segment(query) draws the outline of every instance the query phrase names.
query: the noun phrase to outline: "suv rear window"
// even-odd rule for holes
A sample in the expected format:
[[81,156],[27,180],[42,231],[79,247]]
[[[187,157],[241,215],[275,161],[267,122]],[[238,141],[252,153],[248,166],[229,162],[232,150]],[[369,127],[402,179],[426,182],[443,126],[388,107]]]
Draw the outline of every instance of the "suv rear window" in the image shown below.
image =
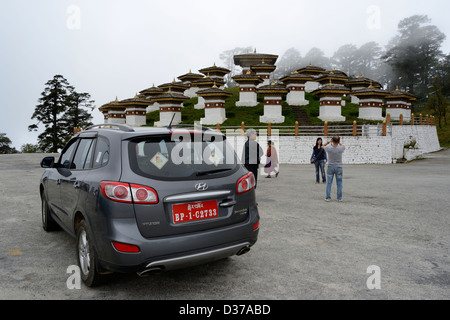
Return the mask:
[[141,137],[131,140],[129,143],[128,149],[131,168],[137,174],[151,178],[161,180],[190,180],[214,178],[231,174],[238,170],[240,165],[233,148],[227,142],[225,136],[220,134],[207,132],[203,133],[183,132],[164,135]]

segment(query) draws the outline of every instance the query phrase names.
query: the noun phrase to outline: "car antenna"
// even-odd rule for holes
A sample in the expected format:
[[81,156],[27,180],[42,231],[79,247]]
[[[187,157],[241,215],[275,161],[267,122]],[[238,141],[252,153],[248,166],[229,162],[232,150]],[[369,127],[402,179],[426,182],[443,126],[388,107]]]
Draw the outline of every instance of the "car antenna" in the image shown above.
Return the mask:
[[175,115],[175,114],[174,112],[171,120],[168,126],[169,129],[172,129],[172,123],[174,119]]

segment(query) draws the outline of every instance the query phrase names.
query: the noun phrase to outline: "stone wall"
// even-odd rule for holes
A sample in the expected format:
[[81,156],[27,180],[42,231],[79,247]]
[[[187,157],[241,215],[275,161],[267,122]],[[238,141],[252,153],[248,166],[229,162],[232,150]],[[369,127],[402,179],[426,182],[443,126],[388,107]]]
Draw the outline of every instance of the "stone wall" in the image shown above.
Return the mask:
[[[397,159],[406,158],[406,160],[411,160],[415,157],[410,156],[412,154],[419,158],[423,154],[433,152],[440,150],[440,146],[437,134],[436,126],[418,125],[405,125],[403,126],[392,126],[392,147],[393,151],[392,155],[393,159]],[[404,147],[407,146],[408,152]]]
[[[414,126],[406,125],[404,126],[392,126],[391,133],[386,136],[345,136],[341,137],[341,143],[347,147],[343,157],[344,164],[388,164],[397,162],[400,159],[412,160],[426,153],[438,151],[440,147],[435,126]],[[313,148],[319,136],[276,136],[276,130],[272,130],[272,137],[270,137],[278,151],[279,157],[280,164],[309,164]],[[227,139],[235,149],[240,158],[246,137],[238,135],[233,135],[230,131],[227,135]],[[266,130],[259,130],[258,142],[266,153],[268,139]],[[322,136],[325,142],[330,139]],[[410,150],[409,145],[415,145]],[[261,161],[265,164],[265,158]]]

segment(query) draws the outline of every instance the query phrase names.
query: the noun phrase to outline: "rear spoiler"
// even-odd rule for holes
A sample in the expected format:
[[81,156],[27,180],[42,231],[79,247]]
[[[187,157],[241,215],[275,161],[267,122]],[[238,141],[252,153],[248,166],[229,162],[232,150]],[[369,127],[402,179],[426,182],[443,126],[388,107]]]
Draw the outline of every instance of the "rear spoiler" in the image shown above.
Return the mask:
[[100,129],[102,128],[107,129],[111,129],[120,130],[126,132],[135,132],[135,130],[131,127],[127,125],[123,124],[99,124],[97,125],[93,125],[85,129],[86,130],[91,130],[95,128],[99,128]]

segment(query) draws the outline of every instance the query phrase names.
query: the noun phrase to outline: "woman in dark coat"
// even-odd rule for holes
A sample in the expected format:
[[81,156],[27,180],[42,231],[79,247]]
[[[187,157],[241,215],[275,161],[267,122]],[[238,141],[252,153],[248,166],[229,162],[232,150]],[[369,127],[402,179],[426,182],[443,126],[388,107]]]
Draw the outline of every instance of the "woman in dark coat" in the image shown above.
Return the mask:
[[319,168],[322,176],[323,183],[326,183],[325,165],[327,161],[327,157],[326,153],[322,148],[322,139],[318,138],[316,142],[316,145],[314,146],[312,155],[310,161],[315,165],[316,179],[316,184],[320,184],[319,175]]

